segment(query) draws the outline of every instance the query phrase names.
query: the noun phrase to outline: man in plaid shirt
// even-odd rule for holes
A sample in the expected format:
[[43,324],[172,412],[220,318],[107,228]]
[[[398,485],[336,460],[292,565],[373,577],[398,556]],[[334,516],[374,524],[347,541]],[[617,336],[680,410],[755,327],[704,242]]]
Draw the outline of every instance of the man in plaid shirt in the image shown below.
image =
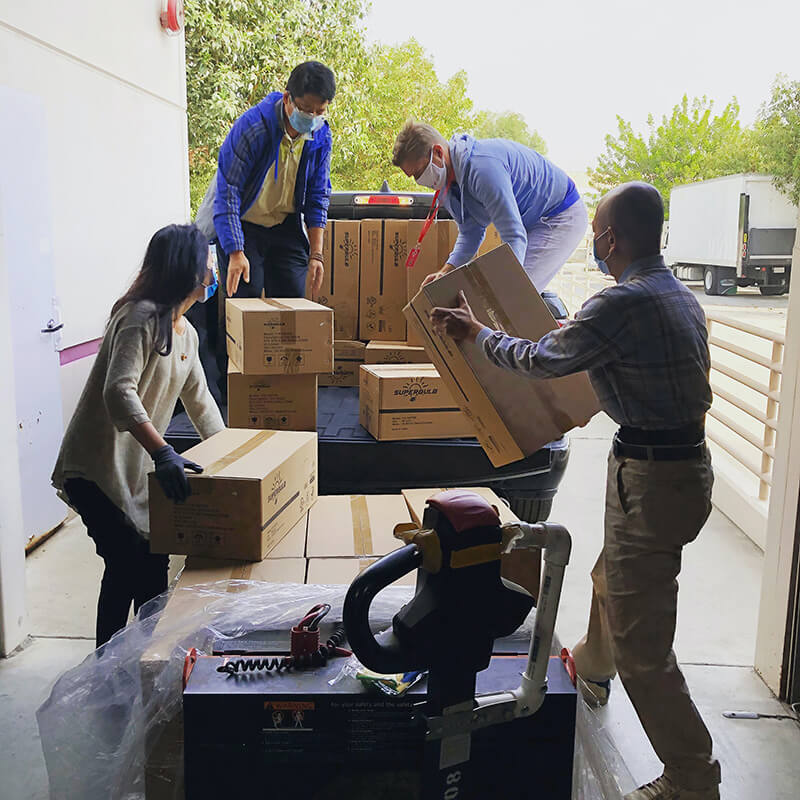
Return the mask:
[[660,253],[664,205],[657,190],[648,184],[629,182],[603,197],[593,220],[595,258],[599,268],[617,281],[588,300],[572,321],[534,343],[488,329],[475,318],[462,293],[457,309],[434,308],[431,318],[438,333],[478,342],[489,361],[539,380],[587,371],[604,410],[620,425],[608,460],[604,546],[592,573],[594,589],[588,631],[574,652],[582,695],[593,706],[608,702],[611,678],[618,672],[654,749],[664,765],[664,775],[627,795],[625,800],[715,800],[719,797],[720,765],[713,757],[711,736],[694,705],[672,649],[677,611],[677,582],[683,546],[696,539],[711,510],[712,469],[704,437],[704,419],[712,399],[708,376],[710,363],[704,314],[693,294],[666,267]]

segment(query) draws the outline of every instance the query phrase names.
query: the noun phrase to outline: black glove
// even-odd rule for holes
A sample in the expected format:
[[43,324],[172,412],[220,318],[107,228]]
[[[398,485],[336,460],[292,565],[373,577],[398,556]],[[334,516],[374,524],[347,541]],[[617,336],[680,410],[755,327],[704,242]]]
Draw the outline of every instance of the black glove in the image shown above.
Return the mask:
[[198,474],[203,472],[203,468],[199,465],[182,457],[169,445],[165,445],[152,453],[152,457],[155,465],[155,475],[167,497],[177,502],[184,502],[191,493],[191,489],[184,469],[188,469]]

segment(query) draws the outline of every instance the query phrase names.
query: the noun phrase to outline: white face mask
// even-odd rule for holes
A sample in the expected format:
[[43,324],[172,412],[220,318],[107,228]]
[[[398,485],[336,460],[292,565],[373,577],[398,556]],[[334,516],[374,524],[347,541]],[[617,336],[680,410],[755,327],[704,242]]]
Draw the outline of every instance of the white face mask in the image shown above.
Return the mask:
[[426,168],[418,178],[416,178],[416,183],[421,186],[435,190],[440,190],[445,187],[447,174],[446,165],[438,166],[433,161],[433,151],[432,149],[430,162]]

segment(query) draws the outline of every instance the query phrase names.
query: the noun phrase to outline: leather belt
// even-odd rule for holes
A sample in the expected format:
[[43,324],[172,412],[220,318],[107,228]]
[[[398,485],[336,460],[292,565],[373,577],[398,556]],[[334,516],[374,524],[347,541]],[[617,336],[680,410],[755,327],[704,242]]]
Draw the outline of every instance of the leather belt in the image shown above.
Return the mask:
[[621,440],[618,433],[614,438],[613,445],[613,452],[616,457],[630,458],[637,460],[664,461],[699,460],[705,457],[707,448],[704,440],[691,445],[682,444],[666,445],[630,444]]

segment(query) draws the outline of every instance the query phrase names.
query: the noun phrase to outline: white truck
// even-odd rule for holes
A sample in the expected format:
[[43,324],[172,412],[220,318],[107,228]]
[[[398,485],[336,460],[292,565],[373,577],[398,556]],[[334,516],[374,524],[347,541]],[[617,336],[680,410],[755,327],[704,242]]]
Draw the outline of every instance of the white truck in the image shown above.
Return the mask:
[[738,174],[674,187],[670,193],[669,225],[664,260],[681,280],[703,280],[706,295],[734,294],[738,286],[758,286],[762,295],[778,295],[789,291],[792,251],[795,239],[798,211],[789,199],[775,188],[770,175]]

